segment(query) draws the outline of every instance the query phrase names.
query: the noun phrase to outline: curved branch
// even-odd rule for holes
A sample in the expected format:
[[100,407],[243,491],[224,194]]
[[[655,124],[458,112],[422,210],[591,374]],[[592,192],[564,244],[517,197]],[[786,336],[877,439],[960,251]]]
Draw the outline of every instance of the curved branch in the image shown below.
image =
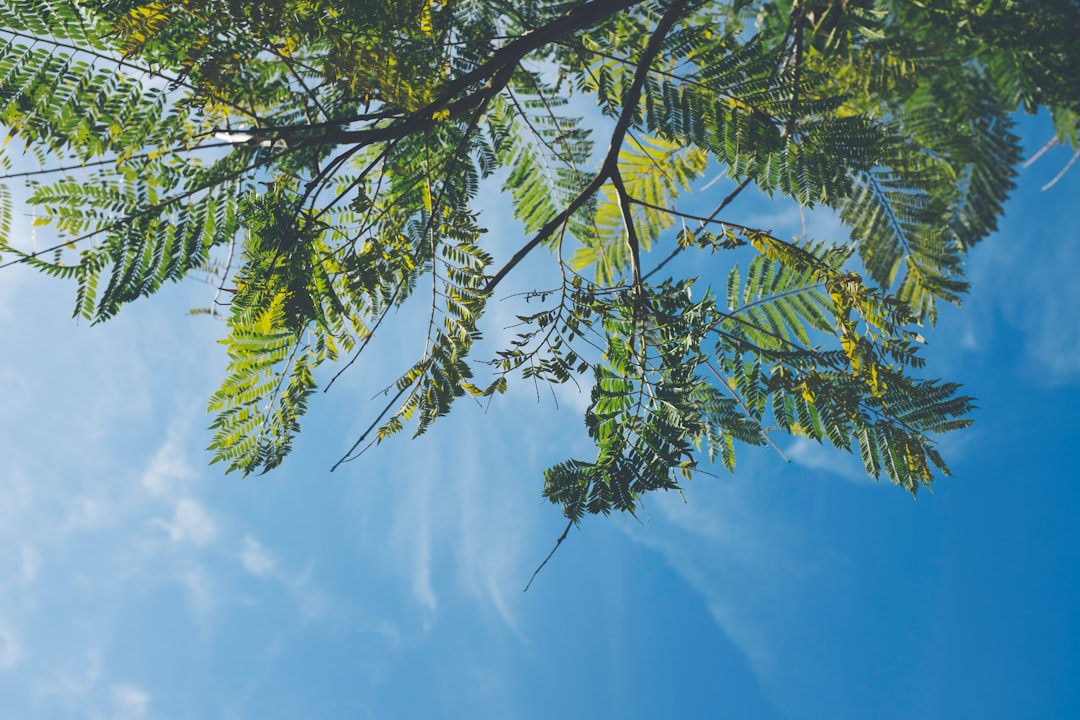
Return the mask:
[[546,223],[484,286],[484,293],[490,293],[514,267],[564,223],[594,195],[605,182],[612,178],[618,169],[618,155],[627,133],[632,125],[645,81],[653,62],[660,53],[663,40],[673,27],[688,4],[688,0],[676,0],[664,14],[650,38],[640,60],[632,82],[624,99],[623,109],[612,134],[607,154],[599,172],[564,210]]
[[[596,0],[571,9],[555,20],[512,41],[493,53],[489,59],[473,70],[447,83],[434,101],[408,115],[399,123],[379,128],[368,128],[356,130],[343,130],[338,126],[359,120],[366,116],[350,117],[336,120],[331,124],[277,128],[287,140],[292,132],[302,132],[315,127],[327,127],[328,132],[322,135],[305,137],[296,135],[295,140],[307,145],[346,144],[355,143],[365,145],[401,138],[429,129],[439,122],[449,118],[455,118],[478,106],[503,88],[509,80],[508,68],[512,69],[530,53],[556,42],[570,34],[639,4],[645,0]],[[462,97],[458,97],[465,89],[483,82],[481,87]],[[677,2],[680,7],[686,2]]]

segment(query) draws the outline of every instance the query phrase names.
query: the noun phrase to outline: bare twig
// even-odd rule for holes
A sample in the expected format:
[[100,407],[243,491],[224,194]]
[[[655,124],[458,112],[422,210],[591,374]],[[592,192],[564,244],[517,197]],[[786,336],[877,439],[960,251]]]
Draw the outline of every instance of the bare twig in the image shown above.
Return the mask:
[[[701,221],[701,229],[710,223],[716,222],[717,215],[725,209],[752,181],[752,177],[747,177],[730,193],[720,203],[708,217],[696,216],[666,208],[651,207],[668,212],[676,216]],[[678,246],[654,268],[643,276],[641,280],[646,280],[657,272],[682,252],[684,246]],[[643,201],[635,199],[634,203],[650,206]]]
[[548,562],[563,542],[567,537],[570,530],[574,524],[573,520],[568,522],[563,532],[557,540],[553,548],[545,558],[534,571],[528,582],[524,587],[523,592],[527,592],[538,574]]

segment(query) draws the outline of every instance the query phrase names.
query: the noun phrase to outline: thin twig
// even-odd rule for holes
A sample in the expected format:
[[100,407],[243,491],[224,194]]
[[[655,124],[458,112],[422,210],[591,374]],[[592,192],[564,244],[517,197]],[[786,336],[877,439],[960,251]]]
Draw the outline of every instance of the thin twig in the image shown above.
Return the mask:
[[755,421],[761,431],[763,439],[785,462],[790,463],[791,461],[781,449],[771,440],[759,421],[755,420],[753,415],[743,399],[739,396],[720,373],[707,360],[704,364],[720,382],[731,396],[743,409],[747,413],[747,417]]
[[[709,216],[705,217],[696,216],[666,208],[652,207],[668,212],[673,215],[690,219],[700,220],[702,229],[708,224],[716,221],[716,216],[726,208],[752,181],[752,177],[747,177],[730,193],[720,203]],[[684,246],[678,246],[654,268],[643,276],[641,280],[646,280],[657,272],[682,252]],[[634,199],[635,203],[645,206],[651,206],[640,200]]]
[[368,344],[378,328],[394,306],[396,300],[402,286],[399,285],[386,305],[375,323],[369,330],[351,359],[342,367],[338,371],[331,379],[324,388],[323,393],[327,392],[343,373],[351,367],[359,358],[361,354]]
[[1057,136],[1053,137],[1036,152],[1033,156],[1023,163],[1022,168],[1027,169],[1033,164],[1044,154],[1055,146],[1058,142]]
[[230,180],[236,179],[268,163],[272,160],[277,160],[294,149],[290,148],[275,156],[258,159],[241,169],[228,172],[224,177],[211,182],[192,187],[178,194],[166,198],[159,202],[92,230],[39,251],[25,253],[9,249],[9,251],[19,253],[15,259],[0,264],[0,270],[16,264],[31,263],[44,255],[92,238],[115,229],[124,227],[135,220],[160,211],[192,197],[201,192],[217,187]]
[[401,397],[414,383],[402,387],[386,405],[381,413],[380,412],[344,455],[331,467],[330,471],[333,472],[343,463],[354,459],[353,453],[370,433],[374,429]]
[[1042,186],[1041,190],[1045,191],[1049,189],[1059,182],[1076,162],[1080,156],[1080,148],[1073,155],[1061,171],[1048,183]]
[[570,520],[563,532],[559,537],[551,551],[535,570],[523,590],[523,592],[527,592],[538,574],[548,562],[563,542],[567,537],[570,530],[574,526],[574,521]]
[[217,308],[219,305],[219,300],[225,284],[228,280],[229,275],[234,256],[236,241],[236,233],[230,239],[229,249],[225,268],[222,274],[220,283],[218,284],[211,307],[211,317],[217,317]]
[[[8,180],[23,177],[33,177],[75,170],[79,170],[106,165],[118,165],[136,160],[146,160],[154,152],[148,152],[130,156],[122,160],[115,157],[69,165],[65,165],[49,168],[40,168],[36,170],[11,173],[0,175],[0,179]],[[165,151],[169,154],[175,154],[227,147],[234,147],[235,143],[220,142],[176,148]],[[202,136],[207,136],[213,133],[203,133]]]

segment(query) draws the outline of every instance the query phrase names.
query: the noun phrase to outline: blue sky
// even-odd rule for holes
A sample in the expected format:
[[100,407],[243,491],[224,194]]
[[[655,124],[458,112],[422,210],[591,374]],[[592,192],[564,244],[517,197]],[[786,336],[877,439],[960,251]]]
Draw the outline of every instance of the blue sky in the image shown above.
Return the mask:
[[[1024,171],[999,233],[974,251],[968,268],[975,288],[962,311],[945,310],[927,348],[932,373],[961,381],[980,400],[976,426],[941,442],[955,474],[915,501],[893,486],[866,481],[852,458],[783,439],[791,465],[766,451],[743,450],[735,476],[699,477],[678,495],[648,498],[640,520],[595,517],[573,532],[527,594],[520,589],[564,527],[559,511],[540,498],[541,471],[554,461],[586,452],[578,395],[561,390],[560,407],[525,383],[487,409],[464,403],[420,440],[393,440],[331,475],[328,469],[372,415],[371,395],[423,347],[407,319],[314,405],[293,456],[271,475],[244,479],[208,466],[205,404],[224,368],[220,323],[185,311],[209,303],[214,288],[196,281],[172,287],[98,328],[71,321],[72,288],[16,267],[0,275],[0,383],[0,717],[93,719],[711,717],[800,720],[815,718],[1080,718],[1080,531],[1073,519],[1080,497],[1073,454],[1073,407],[1080,403],[1080,273],[1079,170],[1040,192],[1070,156],[1061,149]],[[779,232],[799,232],[798,212],[747,196],[731,212]],[[484,219],[498,248],[510,248],[518,231],[495,206]],[[545,258],[537,258],[516,276],[522,287],[543,282]],[[1048,125],[1033,119],[1021,126],[1033,150],[1049,136]],[[491,334],[511,323],[513,307],[489,311]],[[837,228],[828,218],[810,217],[810,234],[825,238]]]

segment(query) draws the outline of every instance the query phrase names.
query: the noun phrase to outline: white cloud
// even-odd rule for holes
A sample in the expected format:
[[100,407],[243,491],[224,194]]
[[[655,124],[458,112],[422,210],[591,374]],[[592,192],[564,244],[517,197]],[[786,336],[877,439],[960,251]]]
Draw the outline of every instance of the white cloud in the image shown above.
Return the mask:
[[115,720],[136,720],[145,717],[151,701],[151,696],[141,688],[131,685],[122,684],[111,687],[111,695],[116,712],[114,716]]
[[1080,267],[1080,250],[1062,245],[1054,256],[1032,269],[1028,279],[1029,285],[1025,300],[1016,299],[1012,317],[1028,336],[1028,355],[1033,364],[1045,372],[1039,374],[1043,380],[1053,384],[1071,383],[1080,380],[1080,324],[1076,319],[1076,308],[1080,303],[1080,289],[1075,281],[1075,273]]
[[321,618],[327,613],[329,604],[325,595],[312,583],[313,569],[310,564],[303,572],[297,575],[290,574],[281,569],[274,555],[252,535],[244,535],[240,557],[241,563],[247,572],[256,577],[274,581],[286,589],[298,607],[302,620],[309,621]]
[[[443,598],[462,594],[521,638],[515,607],[528,574],[522,555],[526,546],[531,558],[542,551],[529,545],[529,507],[535,507],[540,490],[535,483],[519,482],[524,471],[532,477],[539,475],[535,454],[548,454],[556,446],[550,432],[550,402],[537,414],[531,386],[524,385],[511,397],[499,397],[488,412],[464,402],[453,410],[458,416],[438,423],[420,439],[395,443],[393,451],[403,455],[405,460],[394,468],[394,483],[376,483],[369,477],[353,485],[362,555],[375,558],[381,570],[400,579],[400,588],[419,615],[418,628],[431,628],[443,606]],[[356,469],[357,478],[370,474],[370,468]]]
[[412,570],[412,589],[416,600],[424,607],[433,612],[437,609],[438,602],[432,582],[431,573],[431,543],[425,538],[419,538],[413,547]]
[[764,483],[778,481],[768,462],[745,451],[738,478],[719,477],[693,482],[684,489],[688,502],[669,492],[649,499],[651,521],[643,528],[627,522],[626,531],[637,541],[660,552],[670,567],[701,595],[714,620],[742,652],[763,688],[773,687],[775,660],[785,641],[785,622],[805,580],[816,572],[821,560],[801,537],[799,525],[773,509],[759,487]]
[[170,428],[166,440],[151,459],[141,479],[141,484],[152,496],[173,497],[180,489],[182,482],[190,479],[194,474],[184,452],[184,433],[179,424],[175,423]]
[[40,564],[40,557],[36,548],[30,545],[24,544],[20,549],[20,558],[19,581],[24,587],[32,584],[37,577]]
[[0,624],[0,671],[9,671],[15,668],[22,660],[25,654],[22,646],[12,629],[5,624]]
[[257,577],[265,577],[276,571],[276,561],[263,545],[250,535],[246,535],[243,539],[243,547],[241,553],[241,561],[244,567],[248,572]]
[[186,588],[190,605],[193,612],[197,617],[205,618],[214,607],[214,596],[205,572],[201,566],[193,566],[182,572],[178,578],[181,584]]
[[770,671],[776,661],[775,652],[768,631],[769,618],[761,613],[748,612],[748,603],[730,602],[714,597],[708,605],[709,614],[729,638],[743,653],[760,680]]
[[34,694],[37,699],[50,698],[55,698],[66,704],[82,704],[84,698],[90,694],[96,686],[101,675],[102,667],[100,651],[93,649],[86,653],[86,664],[83,670],[73,670],[69,667],[64,667],[56,670],[52,678],[47,681],[39,681],[34,684]]
[[959,338],[959,346],[966,351],[976,351],[980,348],[981,342],[973,322],[969,318],[962,325],[962,329]]
[[[400,506],[391,534],[391,544],[403,561],[400,566],[406,571],[414,600],[429,613],[437,611],[438,601],[432,580],[432,519],[430,511],[431,495],[435,493],[437,480],[427,472],[413,474],[408,478],[409,488]],[[434,464],[428,464],[428,469],[433,469]]]
[[[455,540],[459,584],[475,598],[490,605],[505,625],[521,640],[525,640],[515,614],[512,599],[519,596],[523,583],[521,555],[528,527],[524,520],[528,515],[523,485],[493,481],[497,478],[514,476],[513,462],[505,456],[496,456],[486,452],[476,437],[459,445],[460,456],[447,465],[458,469],[453,490],[455,496],[457,525]],[[484,438],[484,442],[502,444],[514,452],[513,446],[493,430],[492,435]],[[522,425],[515,431],[529,435],[529,421],[525,412],[517,415]],[[484,418],[489,422],[495,418]]]
[[173,541],[179,543],[190,543],[198,547],[204,547],[212,541],[216,534],[216,525],[207,510],[197,501],[192,498],[184,497],[176,501],[172,521],[167,521],[159,518],[155,519],[155,523],[164,529]]
[[1074,171],[1059,185],[1044,193],[1032,192],[1024,184],[1036,184],[1029,178],[1023,180],[1017,199],[1009,204],[1001,231],[973,251],[968,265],[973,291],[956,324],[961,326],[961,346],[977,352],[991,346],[993,335],[1008,331],[1010,344],[1016,336],[1014,330],[1000,327],[1002,317],[1017,331],[1035,381],[1049,385],[1080,383],[1080,324],[1075,321],[1075,309],[1080,303],[1080,284],[1075,280],[1080,264],[1080,252],[1073,214],[1068,211],[1043,212],[1038,223],[1032,223],[1029,216],[1038,212],[1047,204],[1065,207],[1080,185],[1080,174]]
[[114,513],[115,509],[107,496],[107,490],[103,489],[100,496],[85,495],[75,498],[68,503],[68,510],[65,520],[62,525],[62,530],[64,534],[82,531],[89,531],[98,530],[110,524],[115,520]]
[[805,437],[796,437],[791,445],[785,449],[785,454],[796,464],[843,478],[855,484],[872,484],[874,480],[868,475],[858,459],[852,454],[837,449],[830,444],[824,445]]
[[100,650],[92,649],[86,653],[86,661],[82,667],[73,667],[70,662],[63,667],[56,669],[49,679],[36,681],[32,687],[36,705],[65,708],[64,717],[82,717],[97,720],[140,720],[147,717],[151,701],[151,695],[141,687],[128,683],[116,683],[106,686],[102,683],[103,669]]
[[[27,272],[18,272],[18,267],[6,268],[10,273],[5,273],[4,282],[0,284],[0,323],[6,324],[15,318],[13,311],[22,304],[14,301],[20,290],[19,286],[25,283],[27,276]],[[10,385],[5,382],[5,387],[10,387],[18,391],[19,384],[15,383]]]
[[317,620],[324,617],[329,609],[329,603],[327,597],[313,583],[313,567],[309,565],[301,574],[294,576],[281,576],[280,579],[288,590],[299,610],[301,619],[306,622]]
[[0,531],[8,531],[13,528],[19,528],[25,518],[26,514],[32,503],[32,486],[23,473],[16,469],[5,473],[5,477],[0,482]]

